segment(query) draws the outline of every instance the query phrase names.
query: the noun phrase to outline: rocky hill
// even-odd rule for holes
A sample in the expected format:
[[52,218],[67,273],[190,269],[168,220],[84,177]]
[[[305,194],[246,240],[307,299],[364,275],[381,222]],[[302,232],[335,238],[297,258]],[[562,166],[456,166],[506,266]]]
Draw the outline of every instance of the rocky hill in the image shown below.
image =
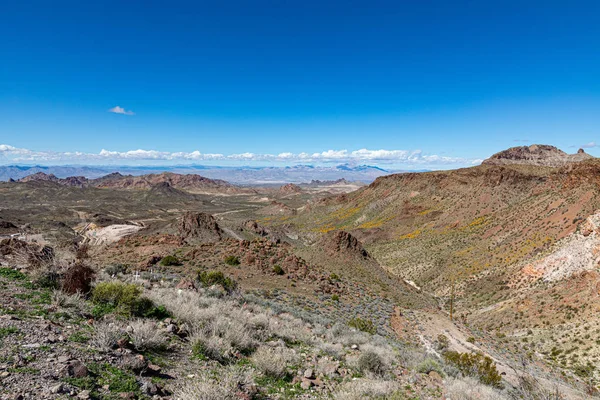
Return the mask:
[[600,161],[580,152],[576,157],[563,155],[549,146],[517,150],[509,149],[493,159],[514,160],[500,166],[491,161],[475,167],[449,171],[398,174],[381,177],[370,185],[355,192],[327,198],[285,221],[288,226],[293,225],[310,241],[316,236],[343,235],[342,231],[349,232],[363,243],[366,250],[384,268],[438,297],[441,307],[447,311],[454,291],[454,312],[467,323],[504,338],[504,345],[517,353],[543,349],[545,362],[587,382],[596,381],[600,375],[585,366],[600,358],[593,345],[600,335],[590,313],[599,307],[600,276],[597,271],[599,246],[596,238],[597,212],[600,208]]
[[534,165],[554,167],[562,166],[569,163],[578,162],[594,158],[587,154],[583,149],[579,149],[576,154],[568,154],[553,146],[547,145],[541,145],[535,144],[529,146],[513,147],[495,154],[483,161],[483,164],[494,165],[511,165],[515,164]]
[[117,172],[109,174],[99,178],[93,179],[88,179],[82,176],[62,178],[59,178],[54,175],[41,172],[36,173],[22,178],[17,182],[50,182],[70,187],[89,187],[119,189],[149,190],[166,184],[176,189],[199,193],[206,192],[229,194],[246,194],[253,193],[253,190],[235,186],[225,181],[206,178],[202,176],[193,174],[178,174],[165,172],[165,173],[135,176],[131,175],[123,175]]
[[199,213],[187,212],[182,217],[179,222],[178,228],[180,236],[185,239],[192,241],[199,241],[206,242],[217,241],[221,239],[223,234],[223,231],[213,216],[205,213]]

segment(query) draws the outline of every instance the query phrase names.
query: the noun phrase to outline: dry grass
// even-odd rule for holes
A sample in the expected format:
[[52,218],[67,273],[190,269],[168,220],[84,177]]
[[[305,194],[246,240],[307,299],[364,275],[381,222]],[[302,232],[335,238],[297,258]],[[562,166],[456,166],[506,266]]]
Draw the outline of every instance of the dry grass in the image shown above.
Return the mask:
[[102,351],[106,352],[111,350],[116,346],[119,339],[124,336],[124,331],[123,327],[119,324],[115,322],[99,322],[94,325],[95,332],[91,342],[94,347]]
[[452,379],[447,382],[447,396],[453,400],[502,400],[509,399],[504,394],[488,386],[482,384],[475,379],[467,377],[460,379]]
[[252,385],[251,377],[247,371],[229,369],[216,376],[210,376],[205,373],[177,385],[174,390],[174,398],[180,400],[239,400],[240,388]]
[[159,329],[155,321],[142,319],[137,319],[130,322],[127,330],[131,341],[136,350],[140,351],[153,350],[160,350],[167,347],[168,339],[165,333],[162,329]]
[[79,293],[69,294],[60,290],[53,290],[52,295],[52,304],[59,307],[66,308],[79,308],[84,302],[83,296]]
[[257,369],[262,373],[268,376],[276,378],[283,378],[287,373],[287,367],[294,363],[295,355],[292,350],[280,347],[273,348],[264,346],[260,346],[252,356],[252,360]]
[[341,385],[334,395],[335,400],[352,400],[375,399],[397,399],[399,400],[404,398],[399,392],[401,388],[398,382],[380,380],[364,379],[358,379],[353,381],[347,382]]

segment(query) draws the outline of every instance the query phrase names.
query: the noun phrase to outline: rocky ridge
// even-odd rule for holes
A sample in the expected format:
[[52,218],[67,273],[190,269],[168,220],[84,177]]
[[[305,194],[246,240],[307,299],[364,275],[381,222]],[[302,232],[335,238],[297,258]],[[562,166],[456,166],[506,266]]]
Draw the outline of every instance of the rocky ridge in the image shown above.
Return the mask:
[[579,149],[576,154],[568,154],[554,146],[547,145],[533,144],[535,145],[515,147],[496,153],[489,158],[483,161],[483,164],[490,165],[504,165],[521,164],[542,166],[557,167],[571,163],[585,161],[594,157],[587,154],[583,149]]

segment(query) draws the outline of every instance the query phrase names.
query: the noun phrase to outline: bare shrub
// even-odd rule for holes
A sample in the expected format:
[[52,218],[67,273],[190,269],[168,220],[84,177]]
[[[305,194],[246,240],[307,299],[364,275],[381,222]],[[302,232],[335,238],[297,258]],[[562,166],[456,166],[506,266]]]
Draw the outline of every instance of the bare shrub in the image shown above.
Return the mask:
[[356,361],[356,368],[364,373],[371,374],[379,376],[383,375],[387,371],[389,367],[383,357],[373,351],[369,350],[367,351],[363,351]]
[[400,391],[400,386],[398,382],[380,380],[364,379],[358,379],[342,384],[334,394],[334,398],[337,400],[360,400],[372,398],[381,399],[402,399]]
[[73,294],[79,292],[85,294],[89,293],[91,289],[91,284],[95,276],[95,271],[87,265],[80,263],[75,263],[67,269],[63,276],[62,283],[62,290],[69,294]]
[[138,319],[130,322],[127,330],[132,343],[136,350],[140,351],[151,350],[158,350],[163,349],[167,346],[168,340],[164,331],[158,328],[155,322],[151,320]]
[[447,396],[454,400],[504,400],[509,398],[498,391],[489,386],[485,385],[470,377],[466,377],[461,379],[452,379],[447,384]]
[[276,378],[283,378],[287,373],[287,368],[292,362],[293,364],[294,355],[291,350],[279,347],[277,348],[272,348],[263,346],[258,348],[256,352],[252,355],[252,360],[257,369],[265,375]]
[[325,342],[318,344],[318,349],[323,353],[330,356],[331,357],[338,360],[341,360],[345,354],[344,350],[342,345],[338,343],[337,344],[333,344]]
[[235,350],[228,341],[220,337],[211,335],[206,336],[201,333],[193,336],[190,341],[192,344],[192,351],[194,356],[200,359],[208,359],[216,361],[222,364],[230,363],[235,357]]
[[359,345],[369,342],[369,335],[361,331],[350,329],[349,330],[347,326],[339,324],[335,324],[327,333],[327,337],[331,342],[336,343],[340,343],[344,345],[344,346]]
[[73,294],[69,294],[64,292],[60,290],[53,290],[52,295],[52,304],[59,307],[66,308],[79,308],[83,305],[84,301],[83,296],[78,292]]
[[305,322],[287,313],[282,313],[275,319],[271,319],[270,330],[273,334],[282,339],[286,342],[295,344],[300,343],[313,344],[313,337],[312,333]]
[[[516,396],[520,399],[529,400],[561,400],[567,398],[560,390],[556,384],[551,386],[542,382],[534,377],[533,375],[526,373],[519,376],[519,383],[515,389]],[[583,395],[579,398],[585,398]]]
[[114,322],[99,322],[94,325],[95,332],[92,341],[92,345],[96,348],[102,351],[109,351],[116,347],[118,340],[124,336],[124,331],[121,325]]
[[427,353],[422,349],[418,349],[413,347],[408,346],[404,346],[399,349],[399,353],[398,357],[400,361],[403,366],[410,369],[414,369],[420,364],[427,358],[429,357]]
[[210,376],[206,372],[197,377],[192,380],[187,380],[177,385],[174,390],[174,398],[180,400],[239,400],[242,393],[247,392],[252,385],[252,380],[248,371],[244,371],[229,369],[216,375]]

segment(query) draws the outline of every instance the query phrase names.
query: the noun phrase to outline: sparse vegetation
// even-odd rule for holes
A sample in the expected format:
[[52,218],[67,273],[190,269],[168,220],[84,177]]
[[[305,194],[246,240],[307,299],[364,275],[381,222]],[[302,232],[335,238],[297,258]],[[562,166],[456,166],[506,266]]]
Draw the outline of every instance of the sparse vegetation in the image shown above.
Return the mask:
[[176,266],[181,265],[181,263],[179,259],[176,256],[170,255],[163,257],[160,262],[160,265],[165,266]]
[[502,387],[502,379],[496,368],[495,364],[491,358],[479,353],[462,353],[451,351],[444,352],[444,358],[449,362],[455,365],[464,375],[477,377],[481,383],[496,387]]
[[229,277],[225,276],[222,271],[200,271],[197,276],[197,280],[201,285],[205,287],[209,287],[215,285],[220,285],[225,291],[230,292],[234,290],[237,285],[234,280]]
[[238,257],[236,256],[227,256],[224,260],[224,262],[228,265],[232,266],[236,266],[240,265],[240,262]]
[[365,319],[358,317],[352,319],[348,322],[348,326],[359,330],[365,332],[372,334],[375,334],[377,330],[376,329],[375,325],[372,320]]

